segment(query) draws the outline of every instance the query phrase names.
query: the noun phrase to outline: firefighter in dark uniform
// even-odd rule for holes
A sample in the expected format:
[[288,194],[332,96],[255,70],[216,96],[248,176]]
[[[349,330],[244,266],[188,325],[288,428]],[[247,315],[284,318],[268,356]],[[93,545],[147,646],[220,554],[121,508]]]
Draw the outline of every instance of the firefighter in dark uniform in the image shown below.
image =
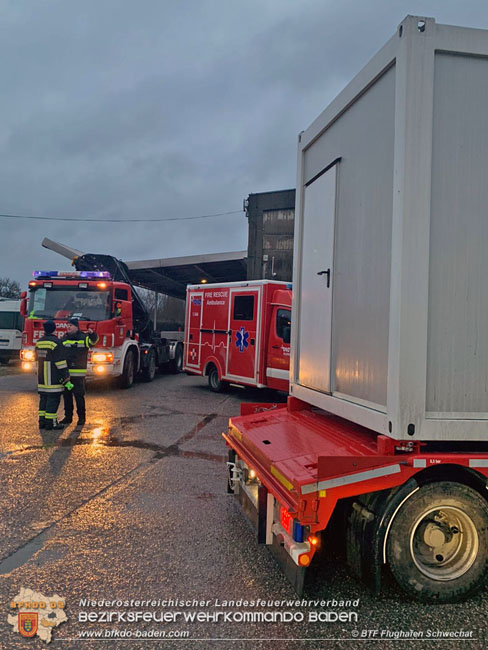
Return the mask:
[[67,332],[61,340],[65,351],[68,364],[68,368],[71,382],[74,386],[72,391],[68,390],[64,390],[64,406],[65,416],[60,424],[66,425],[71,423],[73,418],[73,396],[75,400],[78,418],[78,426],[84,425],[86,417],[85,400],[85,378],[87,370],[88,350],[98,342],[98,336],[90,327],[86,334],[79,329],[79,322],[77,318],[73,318],[68,321]]
[[38,370],[38,391],[40,396],[39,409],[39,428],[49,430],[62,429],[63,425],[57,422],[57,412],[63,391],[68,392],[73,386],[70,381],[65,351],[58,337],[54,335],[55,325],[53,321],[47,321],[43,324],[45,335],[37,341],[35,348]]

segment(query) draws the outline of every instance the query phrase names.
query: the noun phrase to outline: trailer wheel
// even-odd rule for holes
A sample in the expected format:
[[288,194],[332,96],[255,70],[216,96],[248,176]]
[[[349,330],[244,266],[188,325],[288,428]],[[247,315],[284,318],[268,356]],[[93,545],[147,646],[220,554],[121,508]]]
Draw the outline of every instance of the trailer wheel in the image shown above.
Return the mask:
[[169,369],[172,374],[177,374],[181,372],[183,368],[183,348],[181,344],[177,344],[175,351],[175,357],[170,361],[168,365]]
[[122,374],[120,378],[120,387],[124,389],[128,389],[133,385],[135,376],[135,356],[133,351],[129,350],[126,355],[124,361],[124,365]]
[[488,504],[475,490],[462,484],[444,481],[423,486],[409,498],[393,520],[387,543],[387,559],[391,570],[397,582],[411,597],[424,602],[457,602],[480,590],[486,581],[488,566]]
[[222,381],[219,377],[218,370],[214,364],[208,369],[208,382],[210,389],[214,392],[218,393],[226,391],[227,386],[226,382]]
[[144,368],[142,372],[142,377],[143,381],[147,382],[151,382],[154,378],[156,373],[156,354],[154,348],[151,348],[148,353],[149,357],[147,361],[147,365]]

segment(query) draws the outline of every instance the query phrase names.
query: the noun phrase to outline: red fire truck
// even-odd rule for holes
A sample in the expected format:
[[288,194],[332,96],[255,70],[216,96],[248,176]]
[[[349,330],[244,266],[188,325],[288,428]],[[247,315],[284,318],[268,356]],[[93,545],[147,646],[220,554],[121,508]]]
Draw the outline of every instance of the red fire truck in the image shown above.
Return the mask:
[[210,388],[216,392],[222,391],[229,383],[260,387],[268,387],[288,392],[289,381],[291,290],[290,283],[261,280],[207,285],[190,285],[187,289],[185,344],[186,351],[184,369],[189,373],[207,376]]
[[136,374],[141,373],[143,381],[153,381],[157,368],[167,364],[172,372],[178,372],[182,369],[183,355],[183,332],[155,332],[145,306],[131,282],[122,262],[110,256],[87,254],[75,259],[76,270],[64,272],[54,271],[34,271],[34,278],[29,284],[29,295],[24,291],[21,301],[21,312],[25,317],[20,355],[24,371],[32,370],[35,357],[34,347],[37,340],[43,336],[43,323],[47,320],[53,320],[56,326],[56,335],[61,336],[65,333],[68,319],[78,318],[82,332],[91,327],[99,336],[98,344],[89,352],[87,377],[118,378],[121,388],[128,388],[133,384]]

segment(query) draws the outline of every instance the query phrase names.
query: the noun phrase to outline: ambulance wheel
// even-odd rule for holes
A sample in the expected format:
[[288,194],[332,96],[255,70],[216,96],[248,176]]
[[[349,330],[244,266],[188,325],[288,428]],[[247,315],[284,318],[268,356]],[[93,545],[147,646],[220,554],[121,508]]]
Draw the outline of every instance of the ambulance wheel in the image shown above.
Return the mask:
[[142,372],[142,378],[144,382],[150,382],[154,379],[156,372],[156,354],[154,348],[151,348],[148,353],[148,357],[147,364],[144,368]]
[[439,603],[460,601],[480,590],[486,582],[488,569],[488,505],[485,499],[473,489],[460,483],[444,481],[423,486],[408,499],[393,520],[387,543],[387,560],[393,575],[401,588],[416,600]]
[[169,369],[172,374],[177,374],[181,372],[183,368],[183,348],[181,344],[177,344],[175,351],[175,357],[169,363]]
[[208,380],[209,386],[212,391],[218,393],[223,392],[227,389],[227,384],[219,378],[219,374],[217,369],[213,364],[208,371]]
[[129,350],[125,357],[124,363],[123,372],[120,378],[120,387],[124,389],[128,389],[133,385],[135,376],[135,356],[133,351]]

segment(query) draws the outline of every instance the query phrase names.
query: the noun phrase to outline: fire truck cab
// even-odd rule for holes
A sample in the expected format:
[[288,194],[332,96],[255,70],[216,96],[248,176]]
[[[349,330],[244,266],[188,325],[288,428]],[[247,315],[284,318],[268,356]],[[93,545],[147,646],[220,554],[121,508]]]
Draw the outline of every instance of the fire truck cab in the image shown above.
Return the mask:
[[69,319],[78,319],[81,331],[92,329],[98,334],[98,342],[88,355],[87,377],[109,378],[118,377],[122,388],[128,388],[133,384],[136,374],[140,372],[144,381],[150,381],[154,378],[157,367],[167,363],[177,371],[181,369],[181,362],[183,354],[182,343],[164,338],[163,333],[154,332],[149,319],[133,287],[126,282],[114,280],[109,271],[35,271],[33,280],[29,284],[30,296],[23,292],[21,302],[21,312],[25,317],[21,354],[23,370],[30,371],[34,366],[36,341],[44,335],[43,325],[46,320],[52,320],[56,326],[55,334],[60,337],[65,333]]

